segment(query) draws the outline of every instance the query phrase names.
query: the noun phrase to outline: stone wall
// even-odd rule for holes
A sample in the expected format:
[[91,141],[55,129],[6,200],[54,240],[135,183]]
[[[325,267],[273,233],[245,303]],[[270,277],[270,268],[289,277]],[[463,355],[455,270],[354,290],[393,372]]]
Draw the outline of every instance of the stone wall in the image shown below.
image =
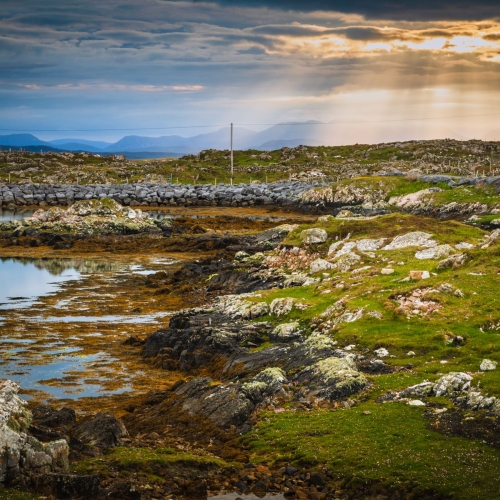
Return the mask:
[[20,206],[60,206],[71,205],[75,200],[113,198],[122,205],[139,206],[230,206],[236,207],[258,205],[288,205],[296,203],[300,194],[310,189],[316,185],[300,182],[277,182],[268,184],[208,185],[139,184],[101,185],[57,185],[35,184],[6,184],[0,185],[0,206],[12,208]]

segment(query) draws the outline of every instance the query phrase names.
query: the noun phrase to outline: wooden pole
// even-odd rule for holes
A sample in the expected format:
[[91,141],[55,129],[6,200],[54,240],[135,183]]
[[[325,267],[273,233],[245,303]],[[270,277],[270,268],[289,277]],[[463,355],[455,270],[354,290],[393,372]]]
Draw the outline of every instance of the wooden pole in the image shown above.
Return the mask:
[[231,167],[231,186],[233,183],[234,163],[233,156],[233,123],[231,123],[230,130],[230,145],[231,153],[230,151]]

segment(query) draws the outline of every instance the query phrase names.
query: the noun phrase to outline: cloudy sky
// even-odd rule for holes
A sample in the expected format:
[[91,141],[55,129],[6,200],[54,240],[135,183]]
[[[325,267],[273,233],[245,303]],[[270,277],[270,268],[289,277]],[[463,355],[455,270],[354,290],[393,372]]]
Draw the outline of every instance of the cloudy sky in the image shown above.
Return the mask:
[[258,131],[272,123],[313,120],[337,123],[324,128],[324,142],[333,143],[340,128],[343,142],[366,142],[376,132],[382,140],[437,137],[500,138],[500,11],[497,0],[406,0],[401,2],[365,0],[221,0],[217,1],[113,0],[1,0],[0,11],[0,134],[29,131],[43,139],[78,137],[113,140],[129,134],[156,136],[176,133],[189,137],[215,128],[182,128],[194,125],[217,126],[233,122]]

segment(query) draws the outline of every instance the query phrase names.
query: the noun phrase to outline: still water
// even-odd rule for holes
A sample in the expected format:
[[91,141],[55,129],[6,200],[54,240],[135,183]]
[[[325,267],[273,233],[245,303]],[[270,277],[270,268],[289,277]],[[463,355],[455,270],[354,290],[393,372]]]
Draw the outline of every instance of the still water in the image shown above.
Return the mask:
[[[122,310],[122,314],[104,314],[104,306],[108,303],[113,304],[116,297],[105,289],[106,283],[113,283],[122,276],[134,273],[140,276],[153,272],[140,266],[113,262],[101,262],[84,259],[38,259],[0,258],[0,378],[8,378],[19,383],[25,392],[40,391],[52,397],[70,399],[123,393],[130,390],[133,377],[140,373],[135,369],[128,370],[112,349],[113,345],[120,345],[127,336],[148,325],[155,331],[167,313],[157,310],[147,314]],[[163,259],[155,264],[164,268],[173,262],[167,259]],[[68,285],[68,294],[62,289]]]

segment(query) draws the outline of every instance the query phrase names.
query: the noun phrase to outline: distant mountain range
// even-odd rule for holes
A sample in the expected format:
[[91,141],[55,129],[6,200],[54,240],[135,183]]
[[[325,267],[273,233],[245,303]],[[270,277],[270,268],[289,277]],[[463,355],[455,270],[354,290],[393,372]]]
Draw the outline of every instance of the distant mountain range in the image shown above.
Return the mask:
[[[311,121],[307,122],[293,122],[276,125],[259,132],[239,127],[234,128],[234,149],[243,149],[272,150],[284,147],[295,147],[302,144],[311,146],[353,144],[353,137],[358,137],[360,133],[352,134],[358,129],[363,131],[363,143],[368,144],[416,139],[448,138],[464,139],[452,130],[431,128],[423,131],[417,124],[405,124],[404,129],[397,123],[387,125],[382,129],[379,124],[374,125],[369,122],[351,125]],[[114,143],[73,138],[44,141],[31,134],[14,134],[0,136],[0,148],[22,148],[27,150],[88,152],[103,154],[125,154],[130,158],[149,158],[166,156],[177,157],[187,154],[195,154],[205,149],[229,149],[230,139],[229,126],[213,132],[187,137],[176,135],[153,137],[129,135]],[[500,129],[487,134],[485,140],[500,140]]]

